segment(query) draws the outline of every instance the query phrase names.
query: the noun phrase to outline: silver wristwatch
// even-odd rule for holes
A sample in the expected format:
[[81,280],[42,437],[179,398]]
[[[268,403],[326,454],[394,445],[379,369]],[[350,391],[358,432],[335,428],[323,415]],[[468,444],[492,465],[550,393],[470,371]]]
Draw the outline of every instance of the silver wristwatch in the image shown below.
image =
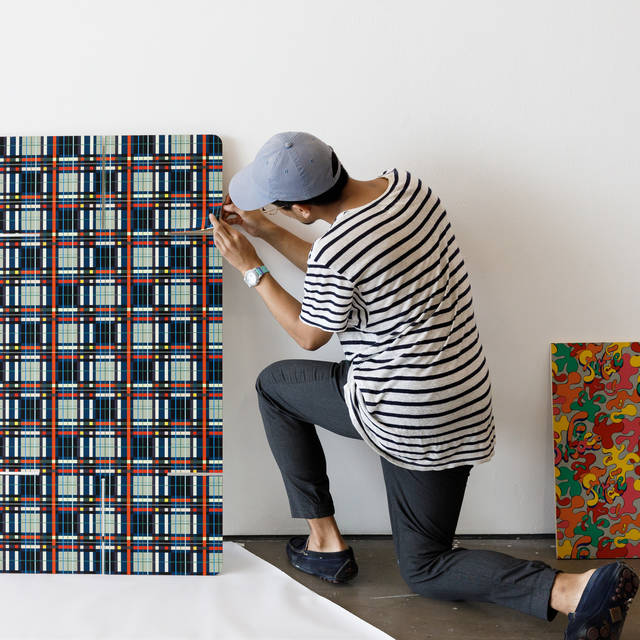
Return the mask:
[[244,280],[249,287],[254,287],[257,285],[264,274],[269,272],[269,270],[264,264],[256,268],[248,270],[244,273]]

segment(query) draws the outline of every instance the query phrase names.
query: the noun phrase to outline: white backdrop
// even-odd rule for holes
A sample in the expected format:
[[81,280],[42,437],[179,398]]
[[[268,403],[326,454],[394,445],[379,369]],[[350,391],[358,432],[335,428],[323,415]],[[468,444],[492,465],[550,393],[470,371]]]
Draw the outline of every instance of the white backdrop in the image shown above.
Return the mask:
[[[367,180],[392,165],[418,174],[444,200],[470,274],[478,324],[492,375],[497,441],[495,459],[472,470],[458,533],[553,533],[554,495],[549,367],[550,341],[640,339],[637,252],[640,221],[637,202],[640,95],[640,56],[637,41],[640,7],[630,0],[607,3],[572,0],[323,1],[277,0],[76,2],[0,1],[0,52],[2,56],[0,135],[217,132],[224,142],[225,185],[274,132],[306,129],[332,145],[353,177]],[[226,535],[304,532],[307,524],[290,518],[283,485],[265,438],[255,396],[254,381],[263,366],[282,358],[342,359],[337,337],[316,352],[304,352],[277,324],[255,291],[248,290],[237,270],[224,265],[224,531]],[[322,432],[339,523],[345,533],[387,533],[389,526],[379,461],[365,444]],[[283,286],[300,299],[304,275],[264,243],[255,241],[259,254]],[[310,241],[324,232],[325,222],[305,227],[283,216],[278,222]]]

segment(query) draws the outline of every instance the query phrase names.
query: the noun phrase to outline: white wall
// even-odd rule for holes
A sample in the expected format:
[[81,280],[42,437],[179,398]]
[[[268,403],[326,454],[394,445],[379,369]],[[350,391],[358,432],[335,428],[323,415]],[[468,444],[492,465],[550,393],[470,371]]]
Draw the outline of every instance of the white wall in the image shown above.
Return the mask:
[[[549,341],[638,339],[638,170],[640,57],[637,42],[640,9],[635,2],[473,0],[411,1],[159,1],[57,2],[0,2],[0,52],[2,56],[1,134],[177,133],[216,132],[224,141],[225,185],[273,133],[285,130],[309,130],[332,145],[354,178],[368,179],[390,166],[406,168],[423,178],[444,200],[470,273],[478,324],[492,374],[498,440],[494,460],[472,470],[458,533],[554,532],[553,465],[550,414]],[[281,478],[269,452],[255,398],[254,381],[263,366],[282,358],[342,359],[336,336],[318,352],[304,352],[276,323],[255,291],[248,290],[237,271],[226,265],[224,292],[225,535],[306,532],[305,522],[290,519]],[[384,533],[390,531],[378,459],[365,444],[323,433],[338,519],[345,533]],[[257,251],[284,287],[301,298],[303,274],[258,240]],[[324,232],[324,222],[306,228],[285,217],[279,222],[310,241]]]

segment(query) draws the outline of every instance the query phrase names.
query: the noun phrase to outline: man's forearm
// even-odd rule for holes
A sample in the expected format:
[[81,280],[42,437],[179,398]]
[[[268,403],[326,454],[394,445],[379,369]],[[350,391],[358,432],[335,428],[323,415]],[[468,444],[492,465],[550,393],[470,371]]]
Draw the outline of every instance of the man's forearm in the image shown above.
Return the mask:
[[312,244],[305,241],[277,224],[273,223],[267,230],[262,233],[260,237],[267,242],[283,255],[302,271],[306,273],[308,255],[312,248]]
[[298,320],[301,308],[301,303],[280,286],[270,273],[266,273],[255,288],[257,292],[261,295],[266,305],[278,322],[299,345],[305,348],[304,337],[299,332],[300,328],[300,324]]

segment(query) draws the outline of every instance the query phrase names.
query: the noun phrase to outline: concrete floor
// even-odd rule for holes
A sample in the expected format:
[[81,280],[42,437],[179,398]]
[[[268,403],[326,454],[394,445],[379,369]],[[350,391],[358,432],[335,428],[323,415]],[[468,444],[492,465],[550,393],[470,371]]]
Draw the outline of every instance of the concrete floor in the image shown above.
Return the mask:
[[[399,573],[391,538],[387,536],[345,536],[346,541],[354,548],[359,567],[359,574],[354,581],[345,585],[333,585],[294,569],[288,562],[285,551],[286,537],[255,537],[225,536],[226,540],[243,543],[248,550],[277,567],[299,582],[384,631],[397,640],[422,640],[426,638],[450,638],[458,640],[505,640],[562,639],[567,618],[560,614],[550,623],[516,611],[488,603],[438,601],[425,598],[410,592]],[[528,559],[540,559],[566,572],[579,572],[606,564],[609,560],[555,560],[554,537],[533,538],[527,537],[480,539],[482,538],[457,537],[455,544],[471,549],[489,549]],[[629,640],[640,637],[640,595],[632,606],[625,625],[623,638]],[[629,564],[640,574],[640,560],[627,560]]]

